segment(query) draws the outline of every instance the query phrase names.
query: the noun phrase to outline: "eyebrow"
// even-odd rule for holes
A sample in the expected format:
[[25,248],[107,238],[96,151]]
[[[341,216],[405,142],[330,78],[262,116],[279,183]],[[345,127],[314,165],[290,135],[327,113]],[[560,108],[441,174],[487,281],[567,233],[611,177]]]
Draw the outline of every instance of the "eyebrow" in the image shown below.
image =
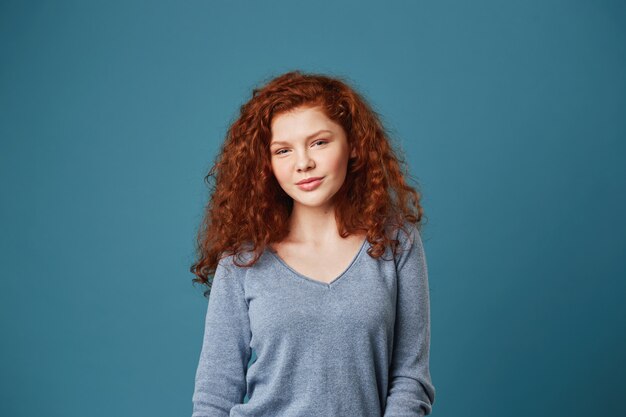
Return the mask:
[[[332,133],[331,131],[326,129],[322,129],[306,137],[306,140],[308,140],[324,132]],[[274,141],[270,143],[270,146],[277,145],[287,145],[290,143],[283,141]]]

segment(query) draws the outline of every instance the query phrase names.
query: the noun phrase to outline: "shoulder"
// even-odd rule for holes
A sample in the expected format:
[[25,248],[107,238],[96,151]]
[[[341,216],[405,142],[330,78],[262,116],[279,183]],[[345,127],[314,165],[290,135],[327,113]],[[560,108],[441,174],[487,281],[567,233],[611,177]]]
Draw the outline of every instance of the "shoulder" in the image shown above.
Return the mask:
[[399,242],[399,246],[404,250],[409,250],[413,246],[417,244],[421,246],[421,239],[419,229],[417,225],[408,221],[404,221],[400,227],[396,227],[395,232],[395,237]]
[[243,282],[248,271],[252,268],[258,268],[262,262],[264,257],[260,256],[255,262],[256,255],[251,244],[245,244],[239,253],[222,253],[222,257],[219,259],[216,271],[216,275],[223,275],[237,280],[241,283]]
[[398,246],[394,258],[395,259],[397,268],[402,268],[407,262],[411,263],[413,262],[424,263],[425,254],[419,226],[406,220],[401,227],[397,228],[395,237],[398,241]]
[[218,263],[218,267],[225,268],[231,273],[236,273],[244,268],[244,265],[250,262],[254,258],[254,254],[251,250],[246,250],[240,253],[232,254],[223,254]]

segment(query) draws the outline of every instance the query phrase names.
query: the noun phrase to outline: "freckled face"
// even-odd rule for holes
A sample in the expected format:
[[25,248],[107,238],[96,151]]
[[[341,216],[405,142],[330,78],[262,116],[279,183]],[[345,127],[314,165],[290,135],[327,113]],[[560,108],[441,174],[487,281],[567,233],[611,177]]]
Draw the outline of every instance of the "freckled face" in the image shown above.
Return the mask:
[[[273,173],[282,189],[294,200],[294,206],[298,204],[311,207],[330,207],[332,198],[341,187],[346,177],[349,156],[354,156],[354,151],[350,152],[345,131],[340,125],[330,119],[317,107],[300,107],[291,111],[274,116],[271,126],[272,137],[270,144],[271,164]],[[319,176],[322,180],[300,186],[296,183],[302,180]]]

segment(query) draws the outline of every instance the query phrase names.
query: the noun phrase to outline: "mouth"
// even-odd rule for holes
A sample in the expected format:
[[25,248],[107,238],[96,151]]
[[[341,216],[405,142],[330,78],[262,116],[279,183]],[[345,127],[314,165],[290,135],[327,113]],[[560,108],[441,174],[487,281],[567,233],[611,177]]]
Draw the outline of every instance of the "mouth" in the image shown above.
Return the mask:
[[316,181],[320,180],[324,177],[312,177],[300,181],[295,184],[297,185],[301,185]]
[[322,182],[324,177],[315,177],[317,178],[313,178],[301,181],[302,182],[297,183],[297,185],[301,190],[306,191],[311,191],[319,187]]

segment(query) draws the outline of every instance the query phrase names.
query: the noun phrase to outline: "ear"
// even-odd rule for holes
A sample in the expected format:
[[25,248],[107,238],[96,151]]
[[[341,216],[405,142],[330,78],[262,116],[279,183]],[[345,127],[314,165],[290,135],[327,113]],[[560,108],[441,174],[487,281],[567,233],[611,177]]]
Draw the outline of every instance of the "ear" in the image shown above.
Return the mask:
[[353,146],[350,154],[350,159],[352,159],[356,158],[356,152],[354,147]]

